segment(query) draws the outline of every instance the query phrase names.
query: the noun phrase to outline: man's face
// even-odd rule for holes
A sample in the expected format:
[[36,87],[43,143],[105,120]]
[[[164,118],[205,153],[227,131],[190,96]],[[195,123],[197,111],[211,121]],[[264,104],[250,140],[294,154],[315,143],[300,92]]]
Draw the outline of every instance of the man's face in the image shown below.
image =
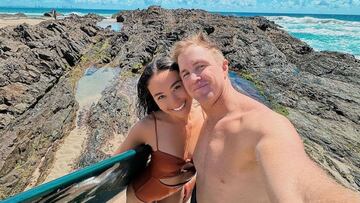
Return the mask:
[[191,97],[195,99],[202,105],[210,105],[214,103],[222,93],[225,82],[227,75],[228,70],[227,61],[214,53],[214,51],[208,49],[201,46],[191,45],[184,50],[178,57],[178,62],[180,70],[180,76],[183,82],[185,88]]

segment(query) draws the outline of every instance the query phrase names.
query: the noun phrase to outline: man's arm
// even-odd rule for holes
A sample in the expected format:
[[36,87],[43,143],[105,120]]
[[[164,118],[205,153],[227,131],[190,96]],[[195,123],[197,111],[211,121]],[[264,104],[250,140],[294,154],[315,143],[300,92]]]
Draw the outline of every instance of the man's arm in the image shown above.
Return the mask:
[[267,186],[271,199],[276,202],[314,202],[318,201],[327,202],[360,202],[360,198],[358,194],[338,184],[333,180],[309,158],[305,152],[302,141],[292,124],[284,117],[273,112],[272,115],[261,117],[264,125],[261,131],[262,137],[256,147],[256,152]]

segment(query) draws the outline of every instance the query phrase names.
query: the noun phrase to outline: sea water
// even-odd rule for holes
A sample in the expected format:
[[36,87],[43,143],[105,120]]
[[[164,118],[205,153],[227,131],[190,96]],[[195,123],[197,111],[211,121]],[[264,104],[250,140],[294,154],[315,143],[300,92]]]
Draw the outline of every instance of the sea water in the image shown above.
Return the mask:
[[360,59],[360,19],[353,16],[348,16],[348,18],[345,16],[328,15],[330,16],[324,16],[325,18],[314,17],[308,16],[301,17],[281,16],[267,16],[268,19],[273,21],[281,26],[293,36],[303,41],[304,41],[316,50],[321,51],[325,50],[342,52],[351,54],[355,55],[356,58]]

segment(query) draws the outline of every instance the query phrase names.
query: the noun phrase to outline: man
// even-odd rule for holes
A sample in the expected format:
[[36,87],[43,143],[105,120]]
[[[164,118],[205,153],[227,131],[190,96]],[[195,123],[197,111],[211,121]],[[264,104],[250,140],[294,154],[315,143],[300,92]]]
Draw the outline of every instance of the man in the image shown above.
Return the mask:
[[272,111],[262,104],[238,92],[232,87],[228,75],[228,62],[224,57],[219,49],[202,34],[198,34],[175,44],[173,48],[173,59],[179,63],[181,77],[184,85],[189,94],[200,103],[207,116],[194,153],[194,163],[197,170],[196,191],[197,201],[205,203],[218,202],[292,202],[360,202],[359,194],[344,188],[333,181],[306,155],[302,141],[292,124],[283,116]]

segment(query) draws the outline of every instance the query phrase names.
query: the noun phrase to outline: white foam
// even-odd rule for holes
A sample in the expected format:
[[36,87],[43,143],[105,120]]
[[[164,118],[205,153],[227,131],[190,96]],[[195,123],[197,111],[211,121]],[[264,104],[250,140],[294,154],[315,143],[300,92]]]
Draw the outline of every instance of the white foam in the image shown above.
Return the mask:
[[353,54],[358,58],[360,54],[360,22],[345,21],[341,20],[333,19],[323,19],[311,17],[300,17],[278,16],[268,16],[267,19],[271,20],[280,25],[287,31],[293,35],[297,36],[302,40],[306,42],[312,47],[316,50],[326,50],[343,52]]
[[360,38],[360,28],[356,29],[338,29],[320,28],[302,28],[298,29],[289,29],[290,32],[297,33],[307,33],[316,35],[329,36],[348,36],[356,38]]
[[358,26],[360,27],[360,22],[348,21],[341,20],[328,18],[330,19],[316,18],[307,16],[303,17],[298,17],[280,16],[264,16],[268,19],[274,21],[278,23],[285,24],[315,24],[317,25],[322,24],[339,25]]

